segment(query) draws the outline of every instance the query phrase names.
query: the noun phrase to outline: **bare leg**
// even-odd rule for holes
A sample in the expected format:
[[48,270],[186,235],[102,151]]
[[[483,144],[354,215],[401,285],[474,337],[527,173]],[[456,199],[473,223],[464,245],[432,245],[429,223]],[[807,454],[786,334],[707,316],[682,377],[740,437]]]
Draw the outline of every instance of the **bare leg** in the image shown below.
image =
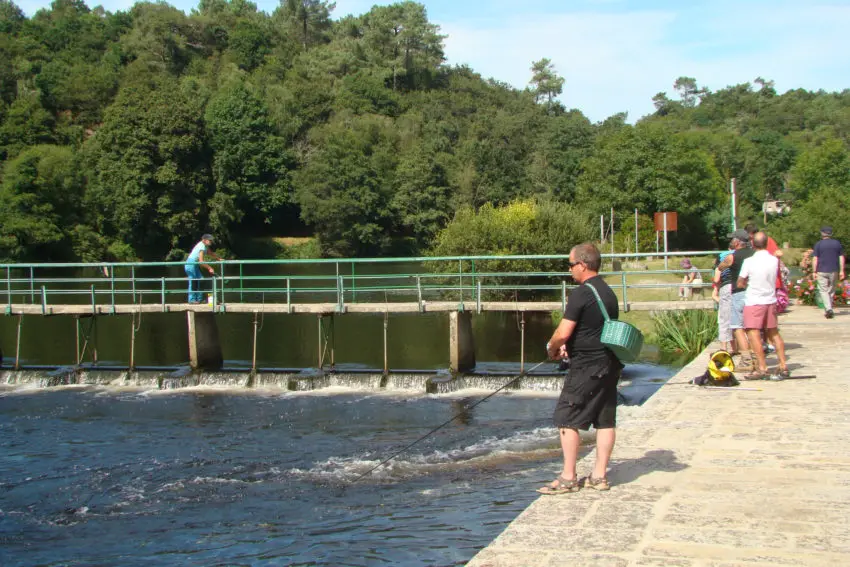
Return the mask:
[[603,428],[596,431],[596,459],[593,471],[591,476],[596,479],[605,477],[607,472],[608,464],[613,451],[616,437],[616,432],[615,428]]
[[780,370],[787,370],[787,360],[785,354],[785,348],[784,341],[779,333],[778,328],[774,328],[772,329],[767,329],[766,332],[767,338],[776,349],[776,353],[778,357]]
[[575,429],[565,428],[559,428],[560,440],[564,458],[564,466],[561,474],[566,480],[576,479],[576,464],[580,442],[579,432]]
[[750,351],[745,329],[734,329],[733,334],[739,354],[740,354],[742,362],[746,362],[750,357]]
[[764,372],[767,370],[766,359],[761,340],[761,329],[748,329],[747,332],[749,339],[750,346],[756,358],[758,370]]

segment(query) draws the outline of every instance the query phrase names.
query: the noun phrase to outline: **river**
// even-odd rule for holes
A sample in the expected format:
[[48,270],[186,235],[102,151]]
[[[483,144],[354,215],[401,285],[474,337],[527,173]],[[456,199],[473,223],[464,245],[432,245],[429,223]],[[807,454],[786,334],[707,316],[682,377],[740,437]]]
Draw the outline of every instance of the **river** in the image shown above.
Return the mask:
[[[538,496],[533,490],[556,475],[560,457],[557,436],[549,421],[557,392],[531,388],[505,392],[469,409],[493,390],[467,389],[446,394],[425,394],[420,384],[406,388],[403,380],[386,389],[328,388],[300,393],[278,388],[124,388],[89,386],[38,387],[37,383],[0,387],[0,561],[1,565],[352,565],[463,565]],[[438,372],[448,367],[448,317],[444,314],[390,315],[388,337],[390,368]],[[263,368],[315,368],[319,345],[317,316],[267,314],[260,322],[257,365]],[[489,385],[519,372],[521,320],[516,314],[488,313],[473,317],[478,372],[490,374]],[[345,315],[335,317],[333,340],[337,370],[381,369],[383,362],[383,316]],[[141,366],[174,368],[188,361],[185,314],[143,315],[137,336],[135,361]],[[20,355],[24,365],[67,365],[75,363],[75,322],[72,317],[25,317]],[[96,342],[100,366],[126,367],[129,358],[130,320],[125,316],[100,316],[96,335],[89,332],[90,319],[81,320],[83,333],[91,338],[84,360],[92,362],[91,342]],[[676,371],[658,363],[658,354],[647,348],[643,362],[626,366],[621,413],[630,413]],[[243,370],[250,365],[253,330],[252,315],[217,315],[227,368]],[[554,324],[548,314],[525,314],[526,368],[540,361]],[[0,317],[0,342],[8,364],[15,340],[16,317]],[[364,478],[359,476],[454,416],[452,423]]]

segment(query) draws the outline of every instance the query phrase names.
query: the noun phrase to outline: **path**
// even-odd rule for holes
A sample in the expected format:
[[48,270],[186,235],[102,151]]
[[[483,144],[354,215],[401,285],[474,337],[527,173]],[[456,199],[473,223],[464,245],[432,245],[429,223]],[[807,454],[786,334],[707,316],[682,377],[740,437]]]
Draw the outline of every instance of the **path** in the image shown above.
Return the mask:
[[[609,477],[613,487],[607,494],[584,489],[578,493],[538,498],[487,547],[471,560],[469,567],[565,566],[612,567],[837,566],[847,564],[850,551],[850,374],[845,369],[850,343],[850,311],[839,312],[828,322],[816,308],[800,306],[780,318],[780,330],[788,345],[789,365],[793,375],[818,375],[816,379],[779,382],[743,382],[741,386],[761,391],[707,390],[682,383],[706,370],[707,350],[667,383],[637,412],[621,422]],[[593,452],[579,464],[579,476],[590,473]]]

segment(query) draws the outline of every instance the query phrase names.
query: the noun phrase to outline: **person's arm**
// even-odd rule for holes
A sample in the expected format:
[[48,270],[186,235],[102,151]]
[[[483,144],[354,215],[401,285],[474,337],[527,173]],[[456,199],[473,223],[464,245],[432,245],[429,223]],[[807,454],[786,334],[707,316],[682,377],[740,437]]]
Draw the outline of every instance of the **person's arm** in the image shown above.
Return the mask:
[[842,280],[846,279],[845,278],[845,257],[842,250],[841,256],[840,254],[839,259],[839,263],[840,269],[839,278]]
[[815,275],[817,272],[818,260],[818,256],[813,256],[812,259],[812,271]]
[[712,298],[714,301],[719,303],[719,288],[721,276],[721,271],[719,268],[715,268],[714,273],[712,279]]
[[547,344],[547,355],[550,360],[555,359],[560,357],[559,352],[561,347],[565,345],[575,330],[577,323],[564,317],[554,332],[551,338]]
[[741,270],[738,278],[735,286],[739,289],[746,289],[748,282],[750,262],[750,258],[746,258],[742,264]]
[[718,266],[718,267],[721,271],[731,267],[732,264],[734,259],[734,254],[728,254]]
[[198,264],[208,270],[211,275],[214,275],[214,269],[210,266],[208,264],[204,263],[206,259],[205,260],[206,252],[203,250],[199,251]]

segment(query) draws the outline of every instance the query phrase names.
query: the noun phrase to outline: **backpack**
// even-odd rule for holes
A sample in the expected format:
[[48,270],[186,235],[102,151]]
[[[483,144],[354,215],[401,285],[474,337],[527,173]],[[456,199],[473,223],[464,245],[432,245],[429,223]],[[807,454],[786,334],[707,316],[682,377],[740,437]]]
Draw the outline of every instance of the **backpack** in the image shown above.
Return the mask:
[[707,369],[704,374],[694,378],[692,384],[703,386],[720,386],[722,387],[739,385],[739,381],[735,377],[733,373],[735,366],[731,354],[724,350],[718,350],[711,354]]

